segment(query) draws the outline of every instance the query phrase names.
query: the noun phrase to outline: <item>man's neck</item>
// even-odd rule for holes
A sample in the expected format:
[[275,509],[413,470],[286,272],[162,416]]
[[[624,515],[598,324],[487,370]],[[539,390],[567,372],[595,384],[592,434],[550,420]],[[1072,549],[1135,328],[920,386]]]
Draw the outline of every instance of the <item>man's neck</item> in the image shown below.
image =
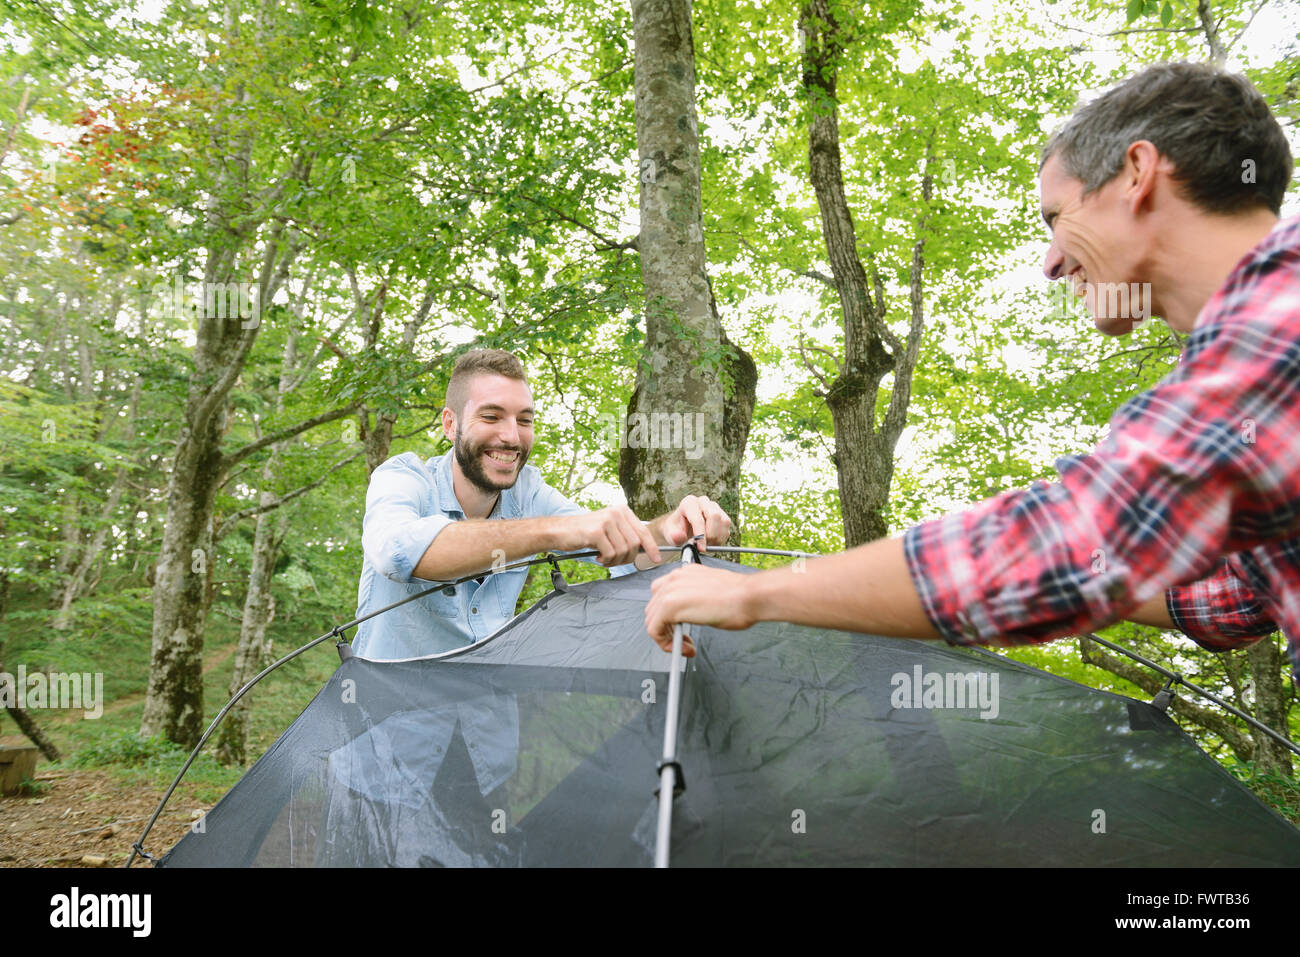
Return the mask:
[[484,519],[490,516],[500,496],[500,491],[485,492],[469,480],[463,473],[453,452],[452,463],[453,489],[462,511],[467,519]]
[[1265,238],[1278,223],[1278,218],[1262,207],[1256,212],[1232,216],[1216,216],[1193,212],[1186,213],[1186,221],[1164,231],[1163,242],[1153,253],[1151,268],[1147,273],[1160,296],[1158,311],[1171,328],[1183,334],[1191,332],[1203,307],[1221,286],[1241,259]]

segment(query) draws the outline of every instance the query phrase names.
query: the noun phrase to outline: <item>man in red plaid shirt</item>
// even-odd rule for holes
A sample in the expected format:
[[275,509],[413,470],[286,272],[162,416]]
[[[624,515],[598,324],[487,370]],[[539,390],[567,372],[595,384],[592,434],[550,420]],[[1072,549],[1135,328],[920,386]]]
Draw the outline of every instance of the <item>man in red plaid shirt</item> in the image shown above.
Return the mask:
[[1130,332],[1138,319],[1154,314],[1188,338],[1177,370],[1115,412],[1107,438],[1091,453],[1058,459],[1059,480],[1004,493],[960,512],[840,554],[750,576],[686,566],[656,582],[645,614],[649,634],[667,650],[674,621],[741,629],[761,619],[915,638],[942,638],[954,644],[1043,642],[1126,619],[1182,631],[1207,648],[1222,650],[1250,643],[1281,628],[1300,674],[1300,628],[1300,219],[1277,221],[1293,162],[1286,139],[1259,93],[1243,78],[1203,65],[1170,62],[1148,68],[1077,111],[1046,147],[1041,172],[1042,214],[1053,235],[1043,269],[1049,279],[1072,282],[1106,335]]

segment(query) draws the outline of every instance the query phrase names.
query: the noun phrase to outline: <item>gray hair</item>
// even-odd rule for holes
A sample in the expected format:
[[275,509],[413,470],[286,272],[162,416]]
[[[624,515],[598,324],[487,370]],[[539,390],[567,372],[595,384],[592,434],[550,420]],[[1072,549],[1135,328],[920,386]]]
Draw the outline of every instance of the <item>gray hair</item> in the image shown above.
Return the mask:
[[1294,166],[1289,144],[1261,94],[1247,79],[1206,64],[1173,62],[1151,65],[1077,110],[1051,138],[1043,151],[1040,167],[1058,153],[1066,174],[1083,182],[1085,196],[1099,188],[1120,173],[1130,144],[1145,139],[1173,163],[1184,197],[1206,212],[1221,214],[1242,213],[1263,205],[1277,215]]

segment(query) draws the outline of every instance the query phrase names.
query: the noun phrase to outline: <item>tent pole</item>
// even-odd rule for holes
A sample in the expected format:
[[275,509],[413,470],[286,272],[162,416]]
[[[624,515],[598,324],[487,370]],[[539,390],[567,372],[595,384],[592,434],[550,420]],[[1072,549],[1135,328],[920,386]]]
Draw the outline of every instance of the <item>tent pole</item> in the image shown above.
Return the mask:
[[[674,624],[664,736],[663,758],[660,764],[659,807],[655,854],[655,868],[665,868],[669,867],[669,846],[671,830],[672,805],[679,782],[676,756],[677,744],[677,732],[681,687],[682,646],[684,637],[689,637],[688,625]],[[698,554],[694,546],[688,548],[684,546],[681,552],[681,563],[698,562]]]
[[[343,643],[343,633],[361,623],[402,605],[422,598],[451,584],[458,585],[478,577],[483,572],[475,572],[452,581],[434,582],[426,589],[335,628],[298,648],[271,664],[241,687],[215,717],[194,748],[163,796],[136,842],[124,866],[129,869],[137,856],[152,857],[144,851],[143,843],[180,782],[226,714],[260,680],[293,658],[331,638]],[[554,556],[521,560],[493,569],[493,573],[550,561],[554,565]],[[598,555],[595,549],[559,555],[564,558],[576,558]]]
[[1215,703],[1238,718],[1270,736],[1292,752],[1300,756],[1300,747],[1273,729],[1231,705],[1219,697],[1189,681],[1180,674],[1175,673],[1140,655],[1090,632],[1085,634],[1087,638],[1114,650],[1156,671],[1169,680],[1179,684]]
[[[342,641],[342,632],[394,608],[424,597],[450,584],[457,585],[479,577],[483,570],[451,581],[431,582],[429,588],[342,625],[296,649],[270,665],[241,688],[214,719],[172,782],[135,843],[125,865],[128,869],[138,855],[153,858],[144,852],[143,843],[166,804],[220,721],[239,699],[264,677],[294,657],[331,638]],[[673,651],[669,683],[668,715],[665,730],[664,759],[660,766],[659,821],[656,845],[656,867],[667,867],[673,793],[682,786],[675,758],[682,661],[681,649],[682,637],[689,637],[688,626],[676,625],[674,629]],[[1277,732],[1179,675],[1131,651],[1088,632],[1088,637],[1131,658],[1212,701],[1230,713],[1270,736],[1299,755],[1300,747]],[[595,556],[595,549],[520,560],[489,570],[493,573],[550,562]],[[772,555],[790,557],[816,557],[814,553],[772,549],[714,546],[710,551],[719,553]],[[681,562],[700,561],[696,544],[701,535],[681,546]],[[664,545],[661,550],[677,547]]]

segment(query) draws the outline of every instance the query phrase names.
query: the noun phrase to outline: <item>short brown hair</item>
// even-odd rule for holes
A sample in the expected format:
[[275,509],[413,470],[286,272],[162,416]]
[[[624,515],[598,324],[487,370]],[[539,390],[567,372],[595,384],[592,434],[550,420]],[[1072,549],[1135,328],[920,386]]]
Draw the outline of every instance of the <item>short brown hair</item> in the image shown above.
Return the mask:
[[1076,111],[1044,148],[1041,165],[1058,153],[1065,173],[1083,182],[1085,196],[1100,188],[1120,173],[1128,147],[1135,141],[1148,140],[1174,164],[1174,177],[1186,199],[1207,213],[1236,214],[1263,207],[1278,215],[1294,164],[1287,139],[1260,92],[1246,78],[1203,63],[1171,62],[1151,65]]
[[476,349],[463,354],[456,363],[448,383],[445,406],[453,411],[457,417],[461,416],[468,393],[470,382],[478,375],[495,374],[527,383],[524,366],[516,356],[502,349]]

